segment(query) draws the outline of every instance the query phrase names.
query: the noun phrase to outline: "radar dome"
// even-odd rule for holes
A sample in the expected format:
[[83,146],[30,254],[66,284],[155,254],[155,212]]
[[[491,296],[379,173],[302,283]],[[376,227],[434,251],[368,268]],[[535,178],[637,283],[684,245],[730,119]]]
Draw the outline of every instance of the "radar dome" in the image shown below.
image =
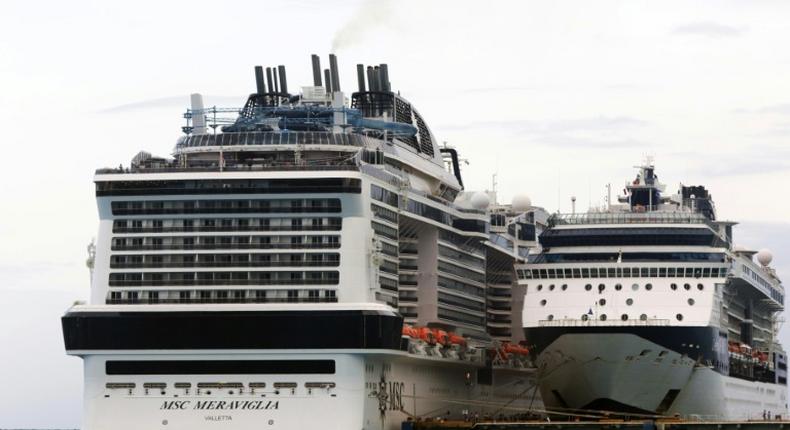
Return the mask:
[[770,250],[766,249],[761,249],[756,255],[757,261],[763,266],[767,266],[772,262],[773,256]]
[[532,207],[531,200],[527,195],[521,194],[513,197],[512,202],[512,210],[516,212],[526,212]]
[[471,196],[470,201],[471,205],[476,209],[483,210],[487,209],[490,203],[490,198],[485,193],[481,192],[476,192]]

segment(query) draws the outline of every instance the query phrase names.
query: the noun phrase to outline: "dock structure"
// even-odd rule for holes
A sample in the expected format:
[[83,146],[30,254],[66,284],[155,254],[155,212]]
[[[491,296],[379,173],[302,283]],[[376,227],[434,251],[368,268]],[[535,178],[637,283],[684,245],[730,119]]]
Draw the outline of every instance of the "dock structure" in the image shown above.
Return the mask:
[[408,421],[403,423],[401,430],[606,430],[737,430],[763,430],[790,429],[790,421],[782,420],[738,421],[666,420],[648,421],[636,420],[631,421],[613,420],[604,421],[535,421],[502,423],[498,422],[466,422]]

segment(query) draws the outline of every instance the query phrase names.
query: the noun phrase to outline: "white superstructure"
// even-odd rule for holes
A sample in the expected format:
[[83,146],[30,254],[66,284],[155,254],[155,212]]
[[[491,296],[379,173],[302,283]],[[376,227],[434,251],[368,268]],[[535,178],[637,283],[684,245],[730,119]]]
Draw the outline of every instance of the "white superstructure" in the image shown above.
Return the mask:
[[716,219],[712,200],[704,186],[681,186],[677,194],[665,196],[651,161],[640,167],[636,179],[628,183],[618,204],[581,214],[554,215],[548,220],[549,226],[540,236],[541,251],[531,255],[528,263],[516,266],[520,284],[527,289],[523,315],[527,341],[539,355],[537,362],[541,390],[546,405],[557,410],[605,410],[657,415],[677,414],[712,419],[754,419],[787,415],[787,359],[776,337],[779,314],[783,309],[784,289],[770,265],[770,254],[764,250],[757,262],[752,261],[753,253],[732,246],[733,223]]
[[[521,308],[509,305],[515,276],[513,266],[535,243],[536,221],[522,201],[517,211],[493,204],[485,193],[463,193],[457,154],[453,148],[440,147],[421,116],[408,101],[391,91],[387,66],[358,67],[359,89],[348,100],[340,88],[335,56],[322,77],[318,56],[313,56],[313,85],[296,94],[289,93],[284,66],[256,70],[257,90],[242,109],[205,108],[200,94],[191,95],[192,107],[171,159],[139,153],[128,168],[98,169],[95,178],[100,223],[94,258],[90,304],[75,306],[62,318],[67,352],[85,359],[85,429],[200,429],[223,422],[226,429],[292,429],[313,428],[364,429],[397,428],[407,417],[513,414],[541,407],[526,350],[516,344],[521,337]],[[495,211],[498,226],[489,228]]]

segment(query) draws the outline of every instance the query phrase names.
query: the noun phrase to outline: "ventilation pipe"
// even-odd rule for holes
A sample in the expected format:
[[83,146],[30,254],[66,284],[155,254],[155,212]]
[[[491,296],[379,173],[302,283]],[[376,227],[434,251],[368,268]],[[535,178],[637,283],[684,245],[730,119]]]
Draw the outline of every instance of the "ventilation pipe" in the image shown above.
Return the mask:
[[266,67],[266,74],[269,91],[274,91],[274,86],[272,76],[272,72],[270,67]]
[[385,92],[391,92],[390,85],[388,75],[388,68],[387,64],[381,64],[379,69],[380,73],[381,90]]
[[264,81],[263,70],[262,66],[255,66],[255,75],[257,94],[260,95],[264,94],[266,91],[266,89]]
[[368,66],[366,72],[367,72],[367,76],[369,88],[369,91],[375,91],[374,76],[373,66]]
[[357,64],[357,68],[358,88],[359,92],[365,92],[365,72],[364,65],[362,64]]
[[320,56],[313,54],[311,57],[312,63],[312,67],[314,86],[318,87],[322,86],[322,81],[320,63]]
[[288,94],[287,83],[286,73],[285,66],[283,65],[279,65],[278,68],[278,72],[280,83],[280,89],[281,93],[286,94]]
[[340,84],[339,79],[337,62],[337,58],[334,54],[330,54],[329,57],[330,65],[330,69],[332,81],[332,89],[334,93],[340,91]]

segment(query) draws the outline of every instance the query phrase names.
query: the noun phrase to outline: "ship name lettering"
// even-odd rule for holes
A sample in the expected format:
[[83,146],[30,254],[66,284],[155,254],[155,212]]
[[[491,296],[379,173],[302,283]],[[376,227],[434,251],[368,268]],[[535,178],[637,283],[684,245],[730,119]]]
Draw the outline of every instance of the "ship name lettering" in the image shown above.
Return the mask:
[[205,410],[274,410],[279,409],[279,401],[198,401],[194,407],[194,409]]
[[389,382],[389,394],[388,398],[389,402],[389,410],[398,411],[403,410],[402,394],[406,385],[402,382]]
[[160,410],[183,410],[188,408],[191,401],[165,401],[160,408]]

